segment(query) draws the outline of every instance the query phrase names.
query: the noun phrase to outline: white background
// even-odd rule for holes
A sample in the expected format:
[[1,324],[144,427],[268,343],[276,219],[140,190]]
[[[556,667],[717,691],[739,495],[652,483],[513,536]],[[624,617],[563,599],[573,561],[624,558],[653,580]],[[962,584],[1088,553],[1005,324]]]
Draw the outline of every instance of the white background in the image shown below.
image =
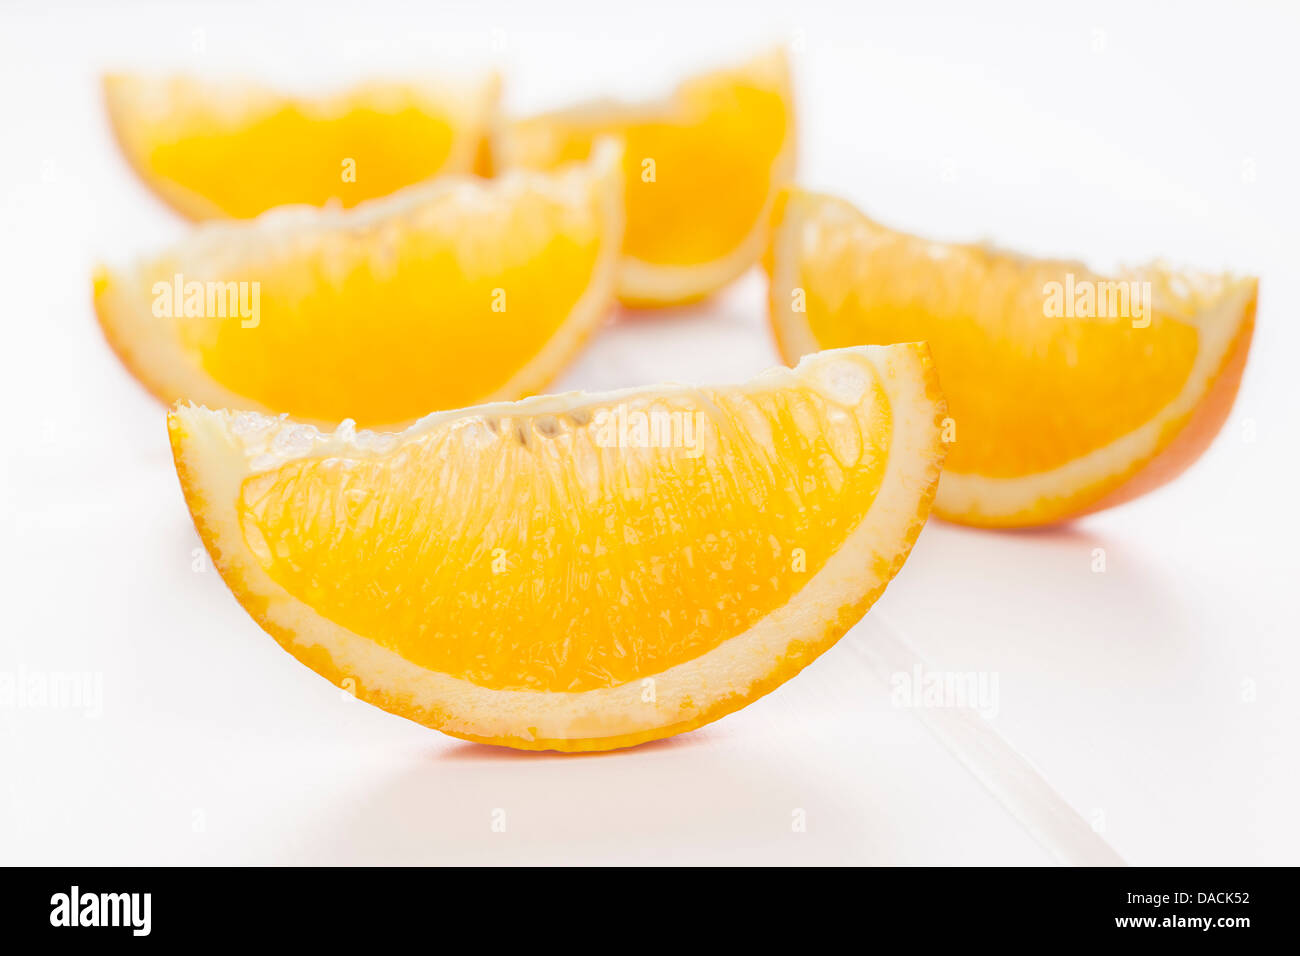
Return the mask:
[[[1295,304],[1300,155],[1296,131],[1300,21],[1295,4],[997,4],[602,2],[386,4],[369,1],[295,8],[4,4],[0,9],[0,261],[4,333],[0,379],[6,419],[0,490],[0,673],[101,673],[103,714],[11,706],[0,710],[0,863],[364,862],[697,862],[1044,863],[1052,859],[861,663],[876,619],[890,621],[936,668],[994,672],[1000,681],[996,727],[1130,863],[1300,863],[1296,595],[1297,323]],[[346,698],[279,649],[240,609],[214,572],[191,570],[197,541],[171,469],[162,408],[137,387],[102,342],[89,304],[92,265],[154,250],[186,229],[133,178],[110,139],[96,80],[105,67],[250,74],[296,89],[339,84],[370,74],[502,67],[509,109],[523,112],[597,94],[656,95],[684,72],[737,58],[776,41],[795,49],[804,185],[842,194],[887,224],[941,238],[986,238],[1032,253],[1078,255],[1100,266],[1153,258],[1262,276],[1255,345],[1234,414],[1208,455],[1178,482],[1138,502],[1058,530],[996,535],[931,522],[905,569],[864,623],[791,684],[721,723],[671,741],[604,756],[521,755],[459,742]],[[556,387],[608,388],[664,380],[737,381],[777,361],[765,329],[762,280],[753,274],[713,302],[660,315],[619,317]],[[791,832],[793,811],[806,812],[807,833]],[[495,809],[506,810],[506,833],[490,830]],[[1095,549],[1105,549],[1106,573],[1092,572]]]

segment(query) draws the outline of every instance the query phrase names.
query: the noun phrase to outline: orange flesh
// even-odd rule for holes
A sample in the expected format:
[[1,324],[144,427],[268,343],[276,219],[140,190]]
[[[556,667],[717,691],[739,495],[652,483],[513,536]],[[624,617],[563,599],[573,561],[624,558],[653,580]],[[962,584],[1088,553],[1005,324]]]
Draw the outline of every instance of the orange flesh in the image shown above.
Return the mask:
[[[325,233],[290,242],[257,269],[235,269],[207,279],[259,282],[260,319],[254,328],[239,314],[182,319],[182,341],[197,354],[206,373],[229,389],[296,417],[335,422],[349,416],[363,426],[406,421],[434,411],[480,402],[532,360],[569,316],[591,280],[601,241],[595,210],[589,218],[564,211],[554,200],[537,194],[517,201],[514,219],[483,224],[446,216],[442,227],[424,228],[421,221],[385,223],[386,241],[376,243],[375,228]],[[566,231],[536,227],[532,223],[553,223],[562,216]],[[171,267],[157,268],[157,278],[169,283]],[[474,242],[473,229],[494,233]],[[428,210],[428,222],[438,222],[439,212]]]
[[[627,224],[623,248],[627,255],[655,265],[689,265],[715,261],[734,251],[754,228],[773,189],[772,166],[786,142],[791,121],[789,107],[782,93],[738,77],[699,80],[682,87],[672,108],[640,115],[632,110],[559,114],[524,121],[516,126],[522,148],[519,162],[537,168],[552,168],[564,162],[585,158],[601,134],[625,138],[624,171]],[[532,145],[543,138],[548,146],[534,152]],[[543,128],[547,136],[533,138]]]
[[[494,689],[581,691],[620,685],[695,658],[745,630],[791,598],[839,547],[870,508],[883,478],[892,423],[887,398],[872,374],[873,402],[843,407],[813,392],[766,390],[697,391],[590,406],[555,415],[459,419],[439,426],[380,457],[298,459],[245,480],[237,509],[249,550],[278,584],[323,616],[420,666]],[[807,463],[800,481],[782,462]]]
[[[390,112],[358,107],[342,116],[327,118],[307,114],[297,105],[287,105],[251,123],[223,127],[220,117],[205,115],[187,118],[188,132],[164,128],[145,132],[144,142],[157,141],[146,160],[152,175],[171,181],[211,201],[231,218],[251,218],[276,205],[302,203],[320,206],[333,199],[348,207],[431,177],[443,169],[452,147],[455,132],[446,118],[433,116],[414,105]],[[355,181],[344,181],[345,159],[355,162]]]
[[924,254],[928,243],[864,222],[857,240],[832,241],[799,261],[798,281],[806,293],[807,322],[820,348],[926,340],[930,343],[955,430],[945,469],[1003,479],[1050,470],[1128,434],[1155,416],[1182,390],[1196,357],[1200,335],[1194,326],[1156,311],[1147,328],[1134,328],[1131,313],[1109,318],[1048,317],[1044,313],[1044,286],[1074,273],[1076,290],[1082,280],[1105,281],[1073,263],[1027,260],[973,246],[953,246],[945,259]]

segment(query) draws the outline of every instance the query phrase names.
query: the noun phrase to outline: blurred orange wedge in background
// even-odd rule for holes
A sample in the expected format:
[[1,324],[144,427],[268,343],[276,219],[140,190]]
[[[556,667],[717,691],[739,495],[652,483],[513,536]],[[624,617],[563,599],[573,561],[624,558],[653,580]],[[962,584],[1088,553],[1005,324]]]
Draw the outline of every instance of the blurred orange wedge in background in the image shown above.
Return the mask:
[[496,144],[496,158],[506,167],[516,165],[544,169],[585,156],[597,136],[615,134],[625,140],[624,168],[627,223],[619,285],[620,298],[632,304],[663,305],[695,300],[711,294],[753,265],[762,253],[774,192],[794,175],[795,125],[789,70],[784,53],[775,52],[731,69],[702,74],[683,82],[669,101],[639,106],[609,102],[592,103],[507,124]]
[[443,173],[477,172],[497,107],[499,80],[493,75],[471,82],[370,82],[330,96],[297,99],[250,83],[202,81],[191,77],[111,74],[103,82],[111,125],[129,162],[147,185],[178,212],[192,219],[251,218],[275,206],[289,204],[322,205],[333,199],[349,207]]
[[946,413],[926,347],[914,344],[829,351],[735,387],[647,387],[606,394],[568,394],[433,414],[400,434],[318,430],[280,418],[180,405],[168,417],[176,466],[195,524],[224,579],[253,618],[297,659],[368,702],[456,737],[525,749],[605,750],[670,736],[718,719],[779,686],[824,652],[862,616],[899,570],[926,519],[941,467],[940,423]]
[[1236,394],[1253,334],[1257,279],[1181,273],[1156,265],[1105,278],[1075,262],[1033,259],[980,246],[931,242],[883,227],[838,199],[792,190],[780,198],[770,256],[770,316],[778,346],[788,363],[811,351],[850,345],[922,340],[929,342],[952,414],[945,437],[950,446],[934,512],[953,521],[986,526],[1024,526],[1054,522],[1123,502],[1172,479],[1200,455],[1222,426]]
[[94,282],[95,309],[107,338],[132,373],[161,399],[295,415],[300,419],[332,425],[347,417],[364,426],[402,426],[433,410],[521,397],[541,388],[558,372],[612,307],[622,219],[620,151],[608,141],[586,162],[548,173],[519,172],[491,181],[447,176],[347,210],[287,207],[250,221],[207,223],[166,253],[121,271],[100,268]]

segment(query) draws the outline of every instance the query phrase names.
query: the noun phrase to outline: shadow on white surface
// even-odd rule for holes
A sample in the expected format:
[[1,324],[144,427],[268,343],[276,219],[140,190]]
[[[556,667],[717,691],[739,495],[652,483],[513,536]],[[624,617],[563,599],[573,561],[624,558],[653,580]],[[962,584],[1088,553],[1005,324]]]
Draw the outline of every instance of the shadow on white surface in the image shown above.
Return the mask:
[[794,775],[788,759],[773,751],[766,760],[740,759],[715,745],[708,729],[628,751],[586,755],[528,754],[473,744],[453,745],[392,779],[289,852],[291,862],[308,863],[348,859],[361,864],[508,863],[541,864],[628,862],[669,864],[689,858],[692,862],[759,863],[775,859],[862,862],[860,848],[873,844],[885,851],[880,834],[869,840],[863,816],[852,827],[840,818],[834,830],[799,832],[793,827],[799,811],[824,820],[837,795],[820,790],[806,775]]

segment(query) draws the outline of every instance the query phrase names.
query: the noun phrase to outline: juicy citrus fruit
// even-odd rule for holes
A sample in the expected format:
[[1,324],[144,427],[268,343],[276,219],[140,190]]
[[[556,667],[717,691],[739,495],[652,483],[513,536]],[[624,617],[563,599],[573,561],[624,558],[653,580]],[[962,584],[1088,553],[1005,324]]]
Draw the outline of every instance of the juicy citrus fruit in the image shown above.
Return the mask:
[[735,387],[662,386],[596,395],[572,393],[434,414],[401,433],[356,432],[347,424],[330,434],[280,418],[179,405],[168,416],[176,467],[197,527],[227,584],[257,622],[303,663],[371,703],[457,737],[525,749],[604,750],[676,734],[715,720],[779,686],[833,644],[873,603],[900,568],[927,516],[941,466],[940,420],[946,415],[924,344],[827,351]]
[[887,229],[837,199],[792,190],[779,204],[771,255],[770,315],[779,348],[789,362],[810,351],[853,344],[924,340],[930,343],[952,414],[946,438],[951,444],[935,506],[935,514],[956,521],[990,527],[1050,523],[1121,503],[1173,478],[1203,452],[1221,426],[1235,397],[1251,340],[1257,295],[1256,279],[1180,273],[1155,265],[1105,279],[1076,262],[1032,259],[979,246],[939,244]]
[[587,155],[596,136],[614,134],[625,139],[624,169],[627,222],[619,284],[620,297],[631,303],[657,305],[689,301],[712,293],[754,264],[762,252],[773,198],[778,187],[793,176],[795,157],[794,117],[788,66],[783,53],[773,53],[738,67],[697,76],[684,82],[669,101],[643,106],[598,102],[507,124],[497,143],[502,163],[543,169]]
[[493,181],[444,177],[346,211],[297,207],[274,211],[252,221],[208,223],[167,253],[121,272],[100,269],[95,280],[95,308],[107,337],[134,375],[165,402],[187,399],[211,405],[285,413],[330,426],[348,417],[366,426],[403,425],[433,410],[520,397],[538,390],[564,365],[613,305],[622,213],[618,147],[609,142],[587,162],[550,173],[517,172]]
[[104,87],[111,124],[128,161],[149,187],[184,216],[194,219],[251,218],[279,204],[322,205],[333,199],[348,207],[440,174],[474,172],[494,121],[499,83],[495,76],[458,84],[436,81],[401,83],[372,82],[333,95],[312,99],[293,98],[249,83],[207,82],[184,76],[152,77],[120,74],[105,76]]

